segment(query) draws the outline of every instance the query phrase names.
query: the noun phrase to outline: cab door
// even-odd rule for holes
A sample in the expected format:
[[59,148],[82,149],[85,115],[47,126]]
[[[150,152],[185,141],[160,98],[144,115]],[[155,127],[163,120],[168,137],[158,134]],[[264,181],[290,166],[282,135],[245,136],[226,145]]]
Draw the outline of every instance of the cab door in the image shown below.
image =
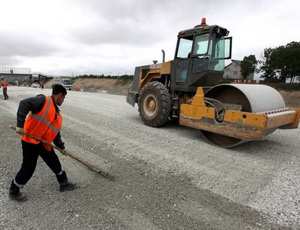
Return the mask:
[[189,70],[190,62],[190,57],[192,52],[193,36],[188,36],[190,37],[184,37],[179,39],[178,44],[177,50],[173,65],[173,75],[175,75],[175,84],[179,83],[183,83],[186,82]]

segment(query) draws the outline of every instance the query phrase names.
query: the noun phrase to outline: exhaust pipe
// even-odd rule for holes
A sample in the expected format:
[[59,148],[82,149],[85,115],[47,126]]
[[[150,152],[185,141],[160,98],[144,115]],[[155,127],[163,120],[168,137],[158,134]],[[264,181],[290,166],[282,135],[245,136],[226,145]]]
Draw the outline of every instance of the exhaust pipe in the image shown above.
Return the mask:
[[165,52],[162,48],[163,57],[162,55],[162,62],[165,62]]

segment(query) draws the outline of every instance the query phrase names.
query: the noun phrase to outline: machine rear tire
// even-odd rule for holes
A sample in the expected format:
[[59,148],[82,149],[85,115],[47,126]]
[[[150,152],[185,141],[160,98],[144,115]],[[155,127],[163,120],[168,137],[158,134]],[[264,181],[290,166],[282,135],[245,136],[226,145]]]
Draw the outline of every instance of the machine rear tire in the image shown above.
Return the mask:
[[171,112],[171,96],[166,86],[159,82],[155,81],[149,83],[142,88],[139,99],[138,103],[139,107],[139,113],[142,120],[146,125],[154,127],[158,127],[162,126],[167,122]]

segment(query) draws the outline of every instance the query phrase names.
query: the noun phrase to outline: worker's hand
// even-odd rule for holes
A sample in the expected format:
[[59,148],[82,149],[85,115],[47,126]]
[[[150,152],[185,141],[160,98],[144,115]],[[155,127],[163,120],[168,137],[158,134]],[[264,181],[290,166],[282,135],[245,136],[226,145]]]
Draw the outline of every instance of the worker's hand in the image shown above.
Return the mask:
[[16,133],[20,134],[24,134],[24,129],[19,127],[16,127]]
[[66,149],[62,149],[60,152],[64,155],[67,155],[67,150]]

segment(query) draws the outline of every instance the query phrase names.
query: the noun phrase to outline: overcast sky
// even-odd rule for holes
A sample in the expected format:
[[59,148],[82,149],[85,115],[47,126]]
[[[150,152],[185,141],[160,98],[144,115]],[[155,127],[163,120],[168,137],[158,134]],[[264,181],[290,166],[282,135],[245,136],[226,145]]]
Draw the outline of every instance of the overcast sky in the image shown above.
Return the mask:
[[255,54],[257,59],[262,59],[262,53],[265,48],[273,48],[295,41],[300,42],[300,32],[299,28],[300,20],[300,0],[295,0],[194,0],[0,0],[1,5],[0,18],[0,66],[13,67],[28,67],[33,71],[51,75],[112,74],[133,74],[135,66],[150,64],[155,59],[161,62],[162,58],[161,50],[165,49],[167,61],[173,59],[178,31],[191,28],[200,23],[202,17],[206,17],[207,23],[213,25],[217,24],[228,29],[233,39],[233,53],[232,58],[240,60],[251,54]]

